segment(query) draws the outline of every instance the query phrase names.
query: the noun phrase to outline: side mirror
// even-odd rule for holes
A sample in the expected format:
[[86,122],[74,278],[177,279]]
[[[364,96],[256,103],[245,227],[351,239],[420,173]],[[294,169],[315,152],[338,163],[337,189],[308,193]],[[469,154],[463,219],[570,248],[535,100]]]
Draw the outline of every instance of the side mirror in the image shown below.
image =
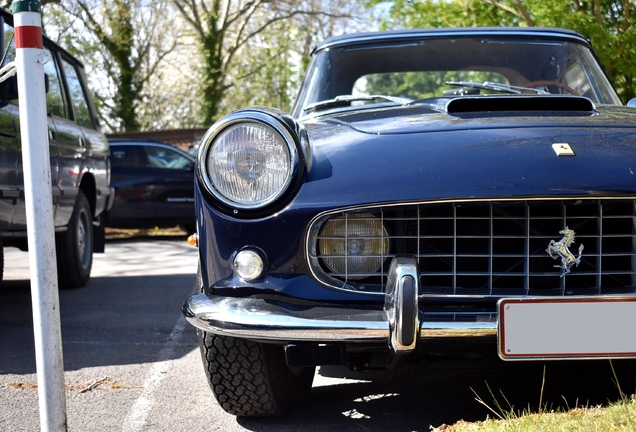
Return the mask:
[[[0,84],[0,100],[6,102],[16,99],[18,99],[18,95],[17,74],[14,74],[6,80]],[[49,78],[47,74],[44,75],[45,81],[45,92],[48,93],[49,89]]]
[[17,75],[15,74],[10,77],[0,84],[0,99],[3,101],[10,101],[18,98],[18,94]]
[[627,106],[632,107],[636,107],[636,98],[634,98],[630,99],[627,103]]

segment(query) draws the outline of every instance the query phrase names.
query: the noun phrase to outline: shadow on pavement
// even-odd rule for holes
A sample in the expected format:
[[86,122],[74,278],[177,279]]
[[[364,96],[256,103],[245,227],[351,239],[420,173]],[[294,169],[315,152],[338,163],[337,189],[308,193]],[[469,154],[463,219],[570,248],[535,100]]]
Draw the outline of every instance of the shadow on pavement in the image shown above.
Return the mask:
[[[540,363],[505,363],[495,358],[485,360],[472,359],[459,363],[450,363],[445,359],[429,359],[428,363],[420,363],[413,373],[392,379],[386,374],[355,373],[340,367],[325,367],[321,369],[309,399],[287,416],[270,419],[231,418],[235,426],[258,432],[273,431],[428,431],[430,426],[455,423],[460,420],[475,421],[496,416],[475,399],[477,394],[492,408],[496,407],[493,396],[507,409],[509,402],[517,411],[529,408],[536,411],[540,398],[549,409],[567,409],[576,406],[593,406],[619,400],[620,396],[609,361],[579,362],[551,362],[546,364],[544,381],[544,365]],[[197,348],[196,331],[189,325],[184,323],[184,330],[175,341],[168,338],[180,319],[183,300],[194,290],[195,274],[107,277],[95,277],[82,289],[60,291],[65,367],[67,371],[98,366],[139,364],[157,361],[160,353],[170,346],[169,359],[179,359]],[[35,373],[30,287],[28,281],[4,281],[0,293],[0,374],[24,374]],[[624,394],[633,394],[636,381],[636,363],[632,361],[614,361],[618,379]],[[212,393],[207,389],[197,397],[214,399]]]
[[[158,353],[167,346],[170,335],[181,316],[182,303],[194,289],[195,274],[181,275],[148,275],[136,277],[92,278],[86,286],[80,289],[60,291],[60,303],[65,371],[95,366],[135,364],[156,361]],[[0,373],[26,374],[36,372],[30,286],[29,281],[10,281],[3,281],[0,296]],[[196,332],[190,325],[182,323],[184,328],[178,340],[169,342],[174,348],[170,358],[180,358],[197,347]]]
[[[521,364],[513,365],[494,362],[475,369],[445,369],[436,364],[409,377],[393,379],[383,376],[354,374],[341,368],[321,369],[321,375],[344,376],[368,381],[313,388],[310,399],[287,416],[270,419],[237,418],[237,422],[244,428],[254,431],[314,431],[327,430],[350,431],[429,431],[430,426],[439,427],[444,424],[454,424],[460,420],[479,421],[497,416],[476,400],[477,394],[487,404],[496,410],[493,395],[504,408],[508,409],[508,402],[517,410],[531,409],[536,411],[539,404],[544,373],[543,364]],[[547,363],[545,371],[545,382],[542,401],[549,410],[568,409],[577,406],[603,405],[621,399],[608,361],[596,361],[591,363]],[[629,394],[634,393],[635,362],[614,362],[623,391]],[[309,419],[320,419],[313,422]]]

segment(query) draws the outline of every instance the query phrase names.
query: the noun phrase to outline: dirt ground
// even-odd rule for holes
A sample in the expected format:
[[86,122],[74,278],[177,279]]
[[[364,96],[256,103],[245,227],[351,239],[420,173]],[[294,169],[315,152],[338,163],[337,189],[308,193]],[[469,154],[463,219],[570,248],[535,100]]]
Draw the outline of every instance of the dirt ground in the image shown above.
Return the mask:
[[167,228],[141,229],[128,229],[112,228],[106,227],[105,232],[106,240],[115,240],[135,238],[142,238],[169,237],[186,236],[190,234],[183,230],[179,227]]

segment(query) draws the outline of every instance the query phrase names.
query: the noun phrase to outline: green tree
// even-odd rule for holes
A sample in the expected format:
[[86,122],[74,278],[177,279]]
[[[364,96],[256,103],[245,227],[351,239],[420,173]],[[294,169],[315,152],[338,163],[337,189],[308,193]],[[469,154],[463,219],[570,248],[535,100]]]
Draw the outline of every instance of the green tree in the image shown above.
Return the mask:
[[[458,27],[465,26],[532,26],[568,28],[581,33],[591,41],[600,60],[622,99],[626,101],[636,96],[636,83],[633,78],[636,70],[636,31],[631,19],[636,12],[636,4],[629,0],[556,0],[550,1],[534,0],[389,0],[388,14],[381,18],[381,27],[385,29],[394,28]],[[367,5],[376,6],[380,1],[372,0]]]
[[318,42],[346,28],[354,28],[357,22],[364,22],[363,18],[355,18],[354,4],[347,0],[303,0],[303,11],[318,11],[322,13],[305,13],[271,24],[267,30],[251,40],[244,50],[236,57],[234,66],[230,72],[229,82],[233,83],[227,89],[219,112],[227,112],[240,107],[257,105],[275,107],[284,111],[289,110],[299,87],[313,48]]
[[[297,73],[293,62],[303,58],[293,54],[289,47],[291,43],[295,43],[294,31],[302,28],[296,25],[301,17],[311,17],[348,18],[347,13],[329,7],[337,1],[269,0],[255,0],[246,2],[239,0],[184,0],[174,3],[181,16],[194,31],[199,48],[201,61],[199,70],[202,124],[207,125],[215,121],[223,111],[229,110],[226,98],[229,92],[235,92],[234,101],[250,100],[283,107],[289,104],[289,87]],[[272,91],[268,101],[263,90]],[[301,44],[306,41],[307,35],[305,31]]]
[[293,42],[294,38],[289,36],[294,26],[291,22],[280,22],[272,25],[268,31],[259,37],[258,44],[254,43],[248,48],[249,56],[241,55],[237,57],[230,78],[231,84],[227,89],[220,107],[220,112],[231,111],[234,107],[253,106],[264,106],[273,107],[283,110],[288,110],[290,103],[290,88],[297,80],[298,68],[290,59],[294,52]]
[[179,2],[152,2],[140,0],[53,0],[62,4],[47,6],[44,16],[48,36],[56,39],[84,62],[89,73],[89,82],[96,94],[96,102],[103,124],[112,131],[159,129],[208,125],[225,113],[244,106],[265,105],[288,110],[298,88],[312,48],[318,41],[344,30],[359,28],[367,24],[361,19],[351,21],[356,6],[348,0],[261,0],[246,3],[240,0],[186,0]]
[[172,30],[168,31],[167,2],[139,0],[61,0],[60,6],[51,4],[45,11],[46,17],[46,29],[55,33],[59,42],[91,66],[92,71],[106,80],[96,92],[102,121],[113,131],[136,131],[142,127],[138,117],[138,110],[145,97],[145,87],[158,69],[164,57],[174,49],[177,43]]

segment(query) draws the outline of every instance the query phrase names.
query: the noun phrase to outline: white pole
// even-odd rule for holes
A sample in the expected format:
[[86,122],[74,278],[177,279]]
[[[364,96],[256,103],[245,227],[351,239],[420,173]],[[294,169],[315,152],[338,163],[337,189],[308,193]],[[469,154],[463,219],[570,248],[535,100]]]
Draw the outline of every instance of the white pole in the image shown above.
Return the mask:
[[65,388],[55,247],[48,133],[44,71],[43,67],[47,60],[43,51],[42,38],[40,4],[38,0],[17,0],[12,3],[14,18],[16,57],[24,177],[32,301],[41,431],[67,431]]

